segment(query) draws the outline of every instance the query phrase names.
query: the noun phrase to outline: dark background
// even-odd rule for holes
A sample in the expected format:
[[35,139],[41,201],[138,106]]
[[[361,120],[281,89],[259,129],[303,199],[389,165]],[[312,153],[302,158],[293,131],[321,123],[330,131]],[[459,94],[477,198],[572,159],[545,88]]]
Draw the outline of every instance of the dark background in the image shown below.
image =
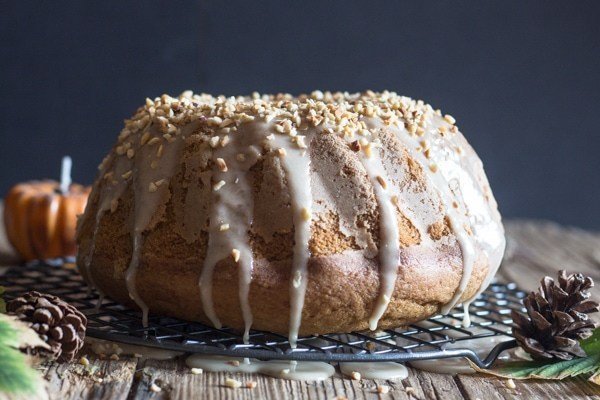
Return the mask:
[[320,89],[357,91],[388,89],[424,100],[452,115],[483,160],[504,217],[544,218],[598,230],[600,226],[600,118],[600,1],[438,1],[434,2],[316,1],[212,1],[0,2],[0,192],[5,193],[12,183],[33,178],[58,177],[60,157],[66,153],[74,157],[74,179],[89,184],[94,178],[97,164],[110,148],[123,122],[145,98],[190,89],[218,94],[245,94],[253,91],[298,93]]

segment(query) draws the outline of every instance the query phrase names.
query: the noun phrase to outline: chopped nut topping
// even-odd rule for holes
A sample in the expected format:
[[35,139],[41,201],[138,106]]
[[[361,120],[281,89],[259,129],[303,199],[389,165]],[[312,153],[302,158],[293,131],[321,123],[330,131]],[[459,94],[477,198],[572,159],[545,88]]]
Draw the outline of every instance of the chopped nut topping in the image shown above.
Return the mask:
[[304,221],[307,221],[311,220],[311,214],[309,210],[305,207],[304,206],[301,210],[301,216]]
[[220,138],[219,136],[214,136],[210,138],[209,143],[212,148],[216,148],[219,144]]
[[[426,138],[430,135],[442,117],[447,124],[436,129],[442,136],[447,132],[458,132],[455,119],[449,115],[444,115],[422,101],[415,100],[387,91],[380,92],[366,91],[362,93],[337,93],[317,91],[295,97],[288,94],[239,96],[235,97],[213,96],[186,91],[175,97],[166,95],[146,100],[144,106],[139,108],[131,118],[126,120],[115,148],[116,155],[127,155],[131,160],[141,146],[159,144],[155,155],[160,158],[166,145],[174,141],[184,132],[183,127],[196,120],[201,127],[184,138],[197,137],[202,141],[207,141],[212,148],[229,145],[230,137],[244,124],[257,120],[272,124],[273,131],[285,134],[290,142],[302,150],[307,148],[307,136],[301,132],[316,126],[324,133],[337,135],[348,140],[353,151],[364,151],[364,157],[372,157],[373,147],[378,147],[377,134],[369,130],[368,118],[378,118],[382,124],[406,129],[410,134]],[[425,157],[430,158],[432,154],[427,145],[420,145]],[[216,161],[223,172],[232,167],[230,159],[230,166]],[[285,156],[287,146],[281,145],[282,149],[277,149],[280,156]],[[153,170],[159,167],[155,160],[150,160]],[[275,134],[268,134],[266,140],[275,140]],[[236,160],[243,161],[245,156],[237,154]],[[160,132],[159,137],[154,136],[156,131]],[[351,139],[359,136],[358,140]]]
[[219,228],[220,231],[225,231],[229,230],[230,226],[229,224],[221,224]]
[[246,158],[245,154],[241,153],[237,154],[236,157],[237,161],[243,162],[247,159]]
[[448,114],[447,113],[444,117],[444,120],[449,123],[449,124],[454,125],[456,122],[455,118]]
[[142,146],[144,145],[149,141],[150,137],[150,132],[148,131],[146,131],[142,136],[140,140],[141,147]]
[[436,173],[438,170],[438,168],[436,164],[435,163],[431,163],[429,166],[429,169],[434,173]]
[[232,248],[231,254],[233,258],[236,263],[239,261],[240,257],[241,254],[239,250],[234,248],[233,250]]
[[302,275],[300,271],[295,271],[294,276],[292,283],[293,283],[293,287],[297,289],[298,288],[301,286],[302,279]]
[[365,154],[367,158],[370,158],[372,155],[372,147],[371,143],[367,143],[367,144],[363,146],[363,149]]
[[213,185],[213,190],[216,191],[220,190],[226,183],[224,180],[220,180],[220,181]]
[[150,146],[160,142],[160,139],[157,137],[153,137],[155,138],[150,139],[147,144],[148,145]]
[[87,367],[90,363],[88,358],[84,356],[82,356],[79,361],[79,365],[80,364]]
[[229,171],[228,170],[227,164],[223,158],[217,158],[216,161],[216,163],[220,171],[225,172]]
[[123,179],[127,179],[132,176],[132,171],[130,170],[126,172],[121,175],[121,176]]
[[149,185],[149,189],[148,187],[149,192],[156,192],[158,188],[154,182],[150,182]]
[[377,176],[376,178],[378,182],[381,186],[383,189],[387,189],[387,184],[384,178],[380,176]]
[[307,146],[305,142],[305,136],[299,135],[297,136],[295,141],[298,147],[301,148],[307,148]]

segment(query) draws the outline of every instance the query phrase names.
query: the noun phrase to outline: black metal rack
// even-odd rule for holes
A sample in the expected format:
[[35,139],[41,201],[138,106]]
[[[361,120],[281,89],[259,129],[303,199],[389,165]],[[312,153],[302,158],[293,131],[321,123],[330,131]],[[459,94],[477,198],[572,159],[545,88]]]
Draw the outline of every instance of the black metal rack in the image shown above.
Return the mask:
[[[217,329],[200,323],[150,315],[148,327],[142,327],[140,311],[130,309],[109,299],[100,300],[97,294],[85,285],[72,260],[48,262],[11,267],[0,277],[0,284],[6,288],[5,296],[7,300],[31,290],[49,293],[59,296],[81,310],[88,318],[87,335],[95,338],[185,352],[263,359],[303,360],[318,361],[388,361],[403,362],[458,357],[466,357],[481,368],[489,368],[502,351],[515,347],[516,343],[511,338],[511,309],[523,310],[522,301],[526,294],[518,289],[515,284],[493,284],[472,303],[470,310],[472,325],[468,328],[462,328],[463,309],[456,307],[450,314],[433,316],[427,320],[401,329],[385,330],[374,332],[358,332],[301,337],[295,350],[290,349],[287,337],[269,332],[251,331],[249,344],[244,344],[240,333],[228,328]],[[474,342],[499,339],[506,340],[499,343],[486,355],[479,354],[470,348]]]

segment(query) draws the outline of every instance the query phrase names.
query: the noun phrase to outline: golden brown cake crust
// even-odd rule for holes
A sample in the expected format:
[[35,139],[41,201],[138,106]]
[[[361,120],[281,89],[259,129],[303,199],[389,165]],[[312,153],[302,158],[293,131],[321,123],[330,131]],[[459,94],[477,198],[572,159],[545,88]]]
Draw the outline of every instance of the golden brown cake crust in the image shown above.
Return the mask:
[[[356,155],[357,145],[334,135],[315,135],[307,145],[311,163],[311,189],[313,197],[313,210],[310,226],[308,281],[299,334],[342,332],[367,329],[380,290],[381,267],[377,249],[380,245],[380,212],[372,181]],[[201,124],[185,137],[182,151],[165,194],[144,231],[135,281],[139,296],[153,313],[209,323],[202,306],[199,281],[208,245],[212,187],[211,172],[214,165],[210,140],[215,134],[215,128]],[[381,159],[390,185],[401,188],[402,197],[397,200],[395,209],[399,234],[401,260],[391,301],[379,324],[379,328],[393,328],[424,319],[438,312],[455,295],[464,270],[462,250],[448,218],[445,206],[424,168],[390,129],[383,126],[377,128],[380,147],[374,150]],[[287,334],[290,320],[290,285],[293,255],[294,231],[289,185],[276,148],[265,148],[248,177],[253,193],[253,220],[248,236],[254,259],[248,300],[252,311],[253,328]],[[122,139],[116,146],[96,182],[78,232],[79,255],[77,260],[84,278],[116,301],[135,306],[126,284],[126,273],[132,257],[132,219],[135,213],[135,194],[131,184],[125,182],[122,193],[111,202],[110,208],[102,212],[103,190],[111,179]],[[219,261],[214,270],[212,289],[215,312],[224,325],[243,330],[244,323],[239,294],[240,267],[231,256]],[[491,267],[489,257],[480,247],[474,250],[473,270],[461,300],[470,299],[485,281]],[[499,220],[487,181],[476,155],[461,135],[457,133],[455,142],[473,161],[478,183],[494,213],[491,218]]]

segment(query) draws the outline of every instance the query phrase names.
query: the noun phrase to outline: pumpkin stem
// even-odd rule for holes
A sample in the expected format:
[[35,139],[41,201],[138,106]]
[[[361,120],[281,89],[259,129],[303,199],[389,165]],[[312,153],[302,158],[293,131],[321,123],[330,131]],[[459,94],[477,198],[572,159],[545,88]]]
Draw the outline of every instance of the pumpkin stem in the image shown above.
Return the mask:
[[60,191],[63,195],[68,193],[72,181],[71,177],[72,159],[68,156],[64,156],[62,159],[61,174],[60,187]]

